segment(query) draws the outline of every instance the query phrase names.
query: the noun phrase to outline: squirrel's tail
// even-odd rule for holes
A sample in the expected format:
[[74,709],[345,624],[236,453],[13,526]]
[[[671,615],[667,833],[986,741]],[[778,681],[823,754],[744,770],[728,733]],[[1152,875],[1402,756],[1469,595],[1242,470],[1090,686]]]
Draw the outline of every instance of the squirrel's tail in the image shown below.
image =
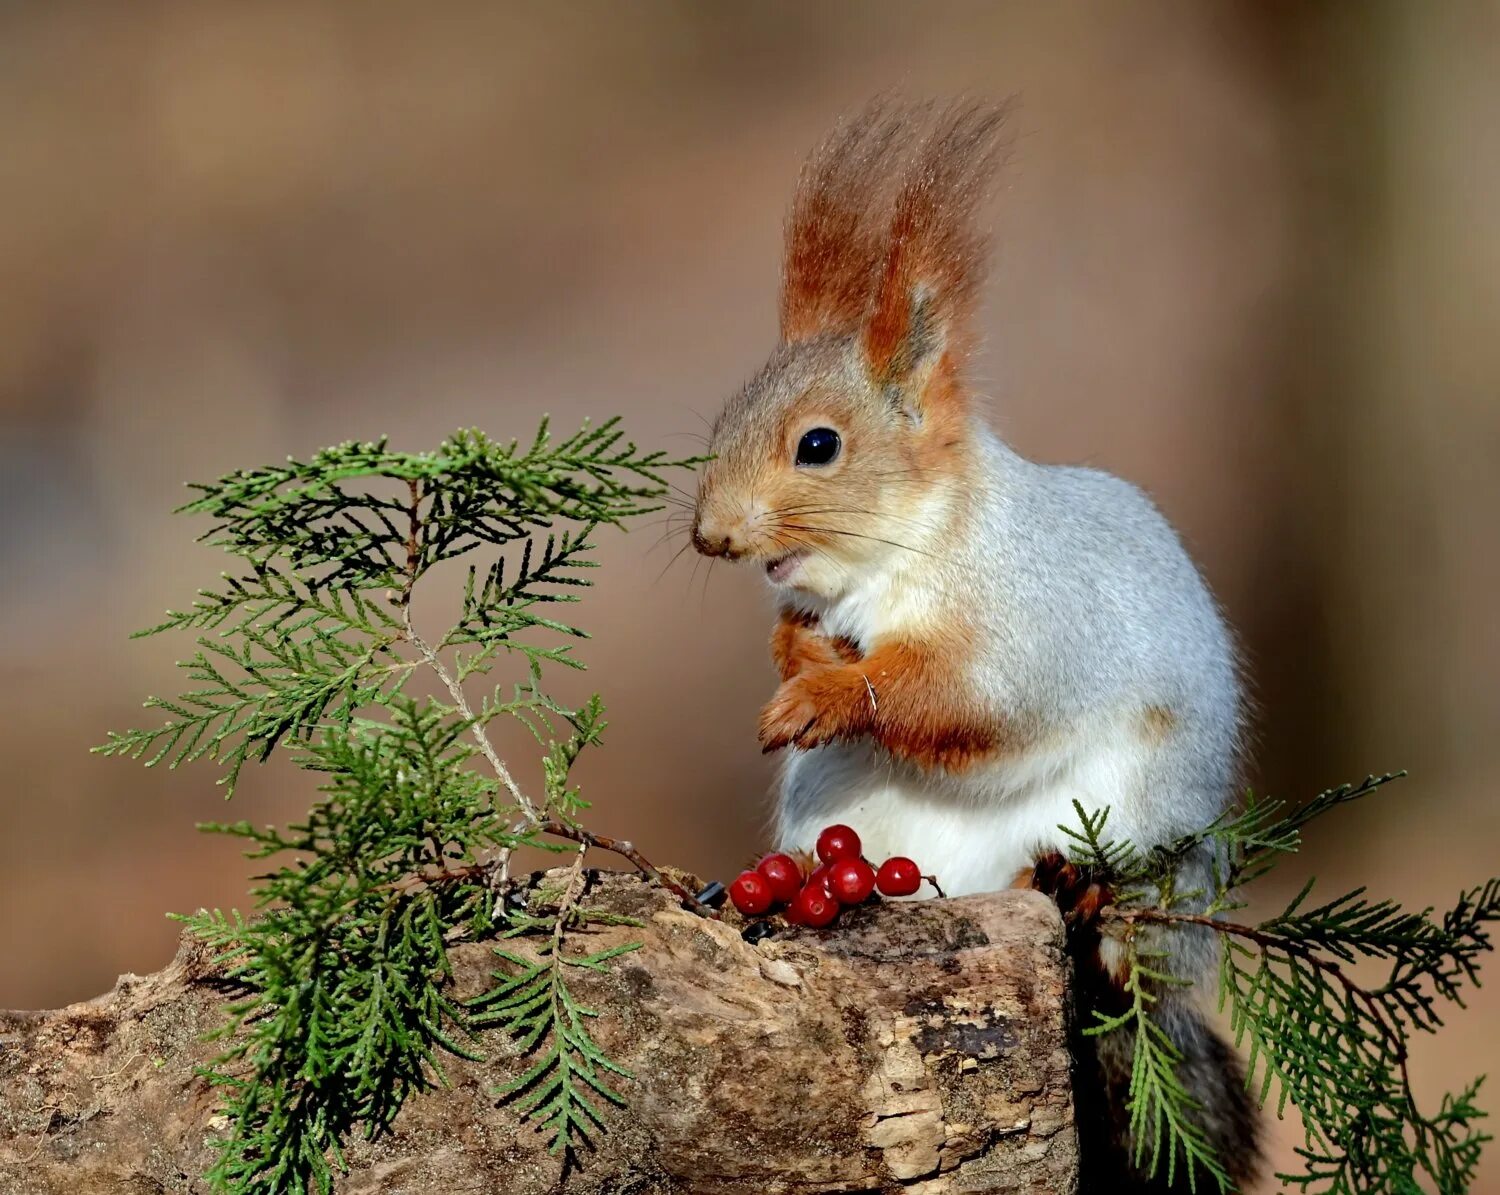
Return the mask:
[[[1200,1165],[1193,1174],[1180,1151],[1173,1166],[1166,1155],[1153,1159],[1152,1140],[1142,1146],[1131,1133],[1130,1101],[1136,1036],[1126,1028],[1094,1036],[1085,1033],[1097,1014],[1113,1019],[1126,1012],[1130,1001],[1120,968],[1126,965],[1120,942],[1105,934],[1099,911],[1112,900],[1107,885],[1094,881],[1088,872],[1054,851],[1038,859],[1030,884],[1055,898],[1063,913],[1075,983],[1071,1051],[1075,1062],[1074,1091],[1080,1154],[1081,1195],[1214,1195],[1217,1183]],[[1151,1021],[1168,1037],[1180,1056],[1175,1075],[1196,1105],[1194,1113],[1212,1152],[1238,1192],[1250,1187],[1260,1167],[1258,1104],[1248,1089],[1243,1066],[1235,1051],[1208,1023],[1191,987],[1152,983]],[[1168,938],[1163,930],[1139,929],[1142,949],[1173,959],[1173,973],[1200,980],[1210,973],[1220,945],[1208,929],[1175,927]],[[1206,872],[1209,864],[1200,859],[1191,864]],[[1194,873],[1185,873],[1187,883],[1202,879]]]
[[[1134,1048],[1133,1035],[1125,1031],[1087,1037],[1079,1029],[1073,1052],[1077,1063],[1075,1098],[1081,1154],[1080,1191],[1092,1195],[1189,1195],[1195,1185],[1198,1195],[1210,1195],[1217,1190],[1213,1178],[1199,1167],[1194,1185],[1190,1180],[1185,1159],[1179,1154],[1173,1178],[1169,1183],[1167,1157],[1159,1158],[1156,1177],[1151,1177],[1151,1150],[1148,1142],[1141,1165],[1136,1165],[1137,1144],[1130,1132],[1129,1102]],[[1164,1029],[1182,1055],[1176,1074],[1199,1106],[1196,1115],[1214,1153],[1240,1192],[1249,1189],[1260,1166],[1258,1108],[1246,1085],[1242,1065],[1234,1050],[1206,1021],[1201,1010],[1185,991],[1166,991],[1153,1008],[1153,1020]]]

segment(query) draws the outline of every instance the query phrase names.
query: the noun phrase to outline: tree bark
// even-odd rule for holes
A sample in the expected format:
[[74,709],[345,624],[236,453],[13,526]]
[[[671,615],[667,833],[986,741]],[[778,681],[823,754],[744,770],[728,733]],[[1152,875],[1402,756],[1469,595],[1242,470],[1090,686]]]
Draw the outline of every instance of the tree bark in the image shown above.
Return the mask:
[[[584,1002],[602,1014],[590,1027],[606,1051],[635,1074],[619,1083],[628,1104],[606,1111],[608,1128],[566,1173],[539,1133],[492,1093],[519,1066],[508,1038],[492,1032],[480,1041],[486,1061],[444,1060],[446,1084],[412,1098],[384,1137],[351,1141],[339,1195],[487,1193],[802,1195],[843,1192],[1072,1194],[1077,1168],[1066,1034],[1067,974],[1058,919],[1050,903],[1032,892],[1007,892],[953,900],[877,905],[850,911],[829,931],[790,931],[751,946],[731,923],[702,919],[678,908],[669,895],[630,876],[606,875],[592,888],[590,903],[642,919],[645,928],[609,927],[571,936],[572,946],[592,950],[635,939],[643,948],[617,959],[608,974],[570,976]],[[51,1012],[0,1012],[0,1190],[9,1195],[203,1193],[215,1137],[225,1126],[214,1090],[194,1070],[216,1052],[201,1036],[222,1022],[229,992],[197,942],[185,938],[172,964],[154,975],[122,977],[109,995]],[[497,962],[486,944],[468,943],[453,949],[458,993],[480,992]]]

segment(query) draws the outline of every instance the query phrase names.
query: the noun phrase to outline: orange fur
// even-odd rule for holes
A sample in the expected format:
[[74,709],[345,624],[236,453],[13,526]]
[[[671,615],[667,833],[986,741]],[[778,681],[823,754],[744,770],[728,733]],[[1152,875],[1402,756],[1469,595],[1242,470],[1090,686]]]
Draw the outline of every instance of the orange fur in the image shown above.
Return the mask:
[[1144,740],[1154,744],[1162,743],[1177,725],[1177,717],[1173,710],[1165,706],[1151,705],[1144,708],[1141,714],[1141,733]]
[[[764,369],[732,399],[714,427],[714,458],[704,470],[695,511],[693,542],[706,555],[767,560],[800,550],[847,572],[862,565],[857,544],[873,549],[903,539],[900,523],[924,494],[941,485],[961,491],[973,465],[968,393],[962,373],[983,246],[973,218],[1000,154],[1004,105],[960,104],[939,115],[929,109],[879,102],[847,124],[812,155],[801,177],[788,221],[781,306],[782,346]],[[817,426],[831,427],[843,438],[843,454],[826,467],[805,471],[794,464],[801,436]]]
[[962,485],[966,483],[972,469],[967,394],[951,355],[945,353],[927,383],[922,404],[924,415],[923,434],[914,440],[911,465],[926,475],[947,477]]
[[829,638],[816,631],[817,619],[812,615],[797,610],[784,610],[773,631],[770,645],[773,661],[783,682],[805,671],[833,667],[858,659],[858,651],[846,640]]
[[828,331],[843,332],[857,326],[867,311],[883,246],[882,196],[887,178],[897,171],[899,153],[910,132],[905,114],[878,100],[857,117],[840,127],[809,159],[802,171],[787,224],[781,311],[782,339],[789,342],[806,339]]
[[883,385],[904,384],[928,357],[961,357],[968,349],[972,311],[984,257],[985,239],[974,229],[974,216],[1001,153],[999,133],[1007,111],[1004,106],[961,104],[949,110],[915,155],[895,200],[887,244],[870,317],[864,327],[863,344],[872,375]]
[[[790,343],[829,333],[844,335],[859,328],[871,376],[882,386],[905,384],[918,368],[946,360],[949,373],[968,348],[970,316],[984,258],[985,240],[974,228],[974,216],[1003,150],[1000,133],[1009,106],[960,102],[934,120],[927,108],[898,106],[882,99],[842,127],[810,157],[803,170],[788,219],[781,300],[781,338]],[[952,387],[943,393],[956,398],[961,392]]]
[[760,739],[767,752],[790,745],[806,748],[834,740],[869,736],[895,755],[924,767],[959,771],[1018,743],[1018,730],[966,704],[960,695],[965,689],[955,670],[956,653],[904,643],[880,646],[862,660],[803,671],[783,683],[761,714]]

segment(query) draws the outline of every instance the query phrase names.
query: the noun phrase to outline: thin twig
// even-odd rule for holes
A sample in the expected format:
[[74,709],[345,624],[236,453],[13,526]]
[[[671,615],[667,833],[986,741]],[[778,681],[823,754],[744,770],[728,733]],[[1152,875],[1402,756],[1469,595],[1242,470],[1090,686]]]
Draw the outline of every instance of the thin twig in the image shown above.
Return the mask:
[[707,917],[718,916],[713,909],[699,901],[691,891],[665,876],[628,841],[614,839],[559,820],[547,820],[536,826],[540,831],[612,853],[627,859],[650,881],[673,893],[691,910]]
[[46,1121],[38,1136],[36,1147],[26,1156],[18,1159],[17,1166],[26,1166],[35,1160],[41,1153],[47,1144],[53,1128],[60,1118],[60,1109],[54,1105],[45,1105],[48,1113]]
[[[704,917],[717,918],[718,914],[714,909],[698,900],[693,892],[661,873],[631,842],[600,835],[563,821],[545,820],[534,824],[533,828],[540,832],[572,841],[584,849],[599,849],[626,859],[649,881],[671,892],[688,908]],[[414,873],[384,886],[389,890],[404,893],[427,887],[478,879],[493,875],[501,863],[498,855],[494,860]]]
[[559,902],[552,934],[552,954],[555,959],[562,960],[561,950],[569,915],[582,894],[584,877],[583,866],[589,847],[588,843],[580,842],[569,870]]
[[409,606],[402,611],[408,640],[433,670],[452,696],[456,710],[463,718],[471,723],[471,733],[479,745],[481,751],[503,785],[526,815],[529,822],[535,824],[540,818],[540,814],[529,798],[522,792],[490,743],[467,700],[465,693],[431,648],[411,627]]
[[[411,593],[420,570],[420,522],[419,509],[422,498],[419,481],[408,481],[410,500],[408,508],[409,529],[406,544],[405,576],[399,599],[404,636],[437,676],[449,693],[460,716],[470,723],[471,734],[502,785],[521,809],[524,820],[512,829],[514,833],[535,825],[541,820],[540,812],[519,786],[485,734],[482,722],[476,717],[461,685],[445,666],[435,651],[415,630],[411,610]],[[508,882],[510,851],[507,847],[498,855],[493,872],[497,889]]]
[[[629,842],[598,835],[562,820],[544,819],[543,813],[522,791],[486,736],[482,723],[475,715],[459,680],[447,669],[434,649],[416,631],[411,617],[411,593],[421,567],[420,530],[420,505],[423,496],[418,480],[408,481],[409,497],[405,571],[399,599],[404,636],[449,692],[458,714],[469,722],[472,735],[495,774],[522,812],[522,820],[510,829],[513,836],[530,828],[579,843],[580,850],[573,868],[573,879],[581,872],[583,855],[593,847],[626,857],[649,881],[669,890],[694,911],[709,918],[718,915],[683,886],[667,878]],[[450,882],[488,874],[492,888],[502,890],[509,882],[510,847],[504,847],[488,862],[413,876],[390,887]]]

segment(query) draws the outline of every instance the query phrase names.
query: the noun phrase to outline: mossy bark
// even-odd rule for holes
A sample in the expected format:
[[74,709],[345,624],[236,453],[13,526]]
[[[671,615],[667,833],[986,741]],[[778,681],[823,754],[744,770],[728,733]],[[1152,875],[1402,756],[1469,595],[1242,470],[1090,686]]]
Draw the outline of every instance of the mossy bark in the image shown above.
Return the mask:
[[[628,1106],[608,1111],[609,1128],[566,1174],[539,1134],[492,1093],[518,1066],[505,1037],[486,1035],[484,1062],[445,1061],[446,1084],[408,1101],[390,1134],[349,1146],[350,1171],[335,1188],[345,1195],[436,1195],[440,1192],[793,1195],[842,1192],[1020,1192],[1068,1195],[1075,1190],[1076,1156],[1066,1034],[1066,968],[1058,919],[1050,904],[1034,893],[1010,892],[954,900],[878,905],[848,913],[837,927],[747,944],[734,925],[697,918],[633,877],[608,875],[592,888],[590,902],[643,919],[644,927],[589,930],[588,950],[637,939],[643,948],[620,958],[608,974],[570,976],[583,1000],[602,1014],[592,1027],[602,1046],[636,1076],[621,1082]],[[9,1195],[201,1192],[221,1121],[215,1093],[194,1070],[215,1052],[201,1035],[221,1023],[228,990],[196,943],[185,939],[173,963],[153,976],[124,976],[109,995],[51,1012],[0,1012],[0,1190]],[[463,944],[454,951],[459,993],[479,992],[496,961],[485,944]]]

